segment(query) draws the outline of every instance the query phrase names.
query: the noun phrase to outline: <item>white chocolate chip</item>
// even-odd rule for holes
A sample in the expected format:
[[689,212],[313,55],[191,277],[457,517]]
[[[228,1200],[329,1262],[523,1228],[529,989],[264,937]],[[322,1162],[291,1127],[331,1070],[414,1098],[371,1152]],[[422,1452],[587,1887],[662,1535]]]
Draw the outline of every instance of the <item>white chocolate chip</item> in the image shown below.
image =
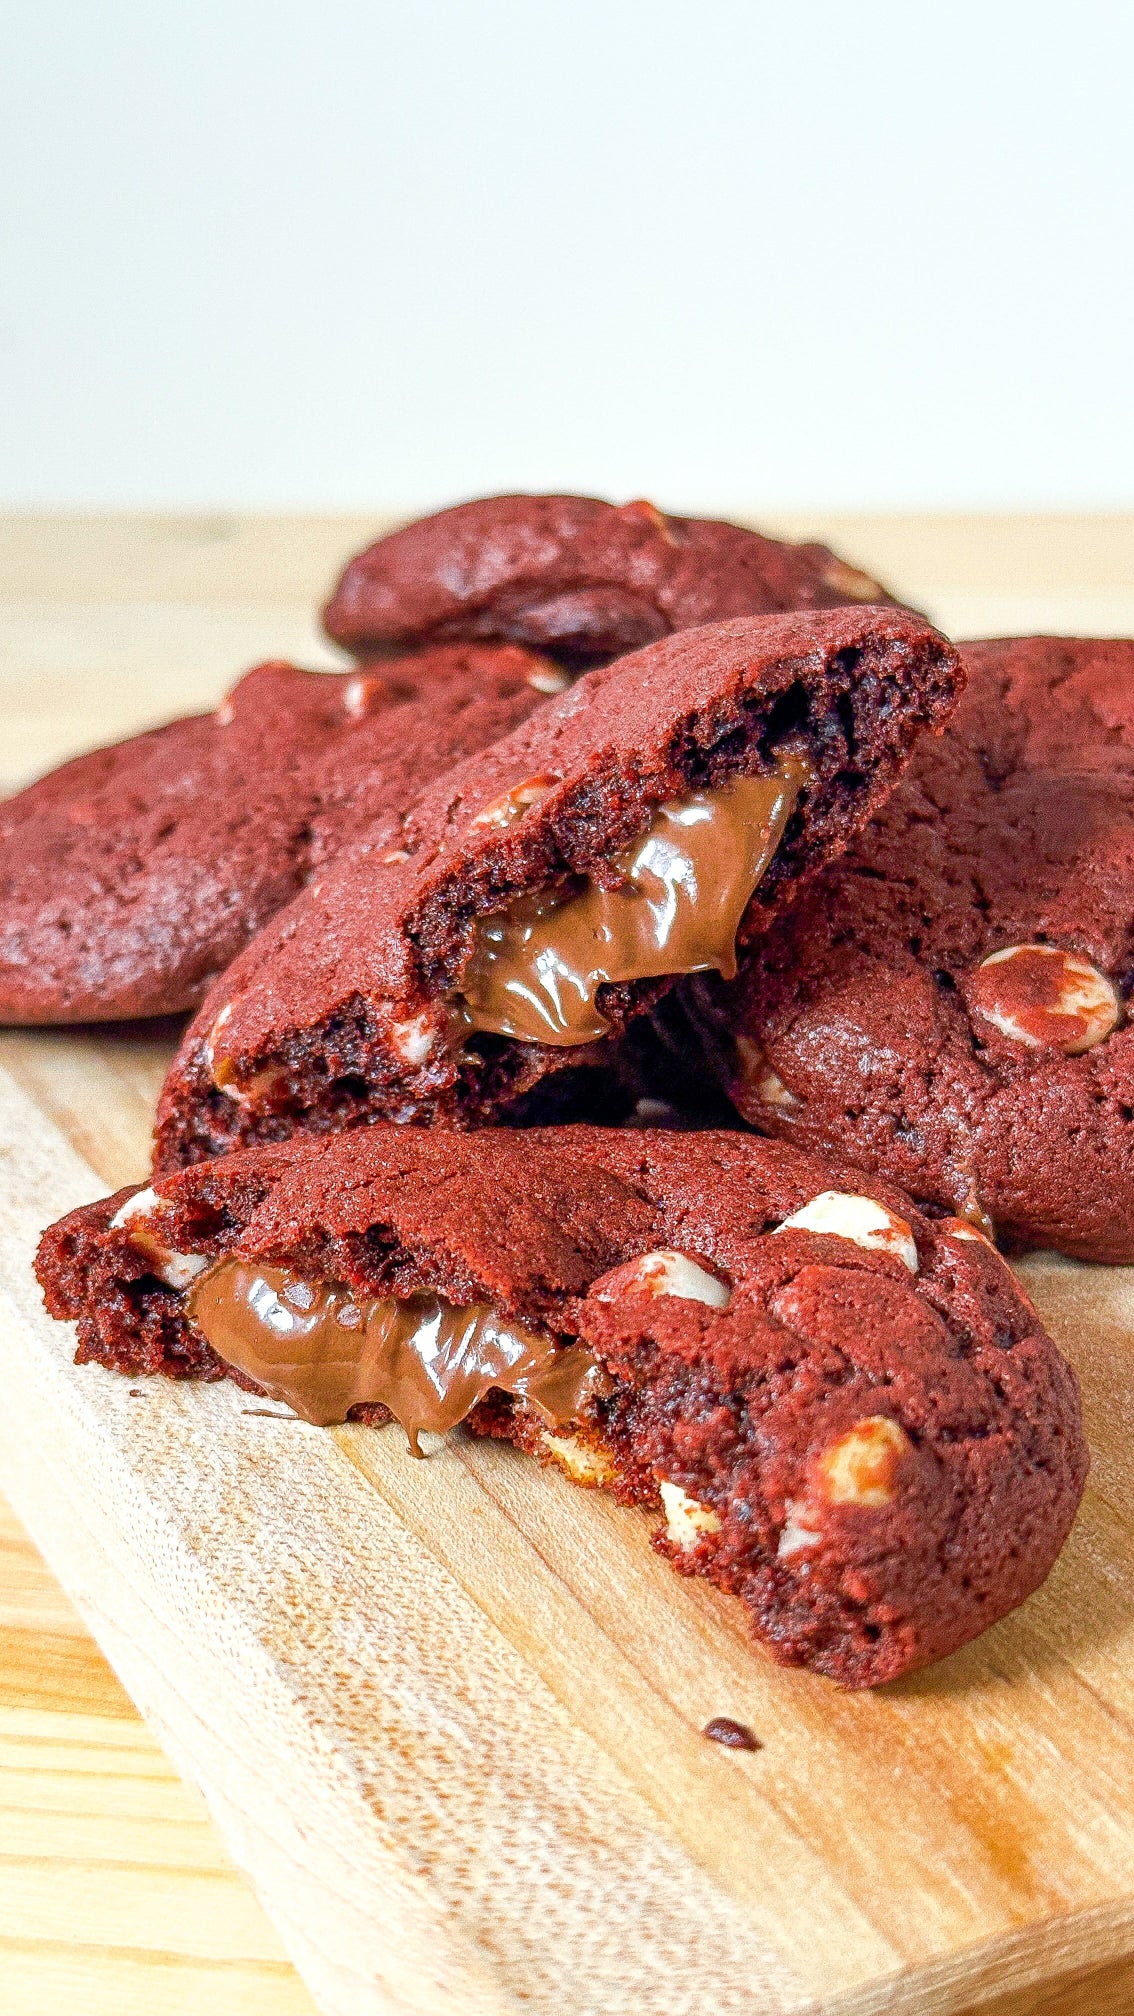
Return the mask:
[[566,671],[551,666],[533,671],[529,676],[527,682],[531,688],[540,693],[551,695],[565,691],[572,683],[570,676]]
[[960,1222],[966,1223],[986,1238],[990,1244],[995,1244],[995,1227],[991,1218],[981,1202],[975,1181],[970,1177],[965,1197],[959,1207]]
[[211,1063],[213,1043],[215,1038],[231,1018],[233,1011],[233,1003],[227,1003],[219,1012],[210,1030],[205,1046],[209,1061]]
[[158,1205],[159,1201],[156,1191],[150,1186],[137,1192],[124,1203],[111,1219],[109,1229],[119,1229],[128,1223],[135,1216],[148,1213]]
[[692,1498],[674,1483],[664,1480],[660,1484],[660,1494],[666,1518],[666,1535],[670,1542],[686,1551],[695,1546],[703,1535],[719,1533],[722,1521],[712,1508]]
[[600,1487],[613,1483],[616,1476],[615,1464],[608,1452],[575,1436],[561,1436],[545,1431],[541,1436],[542,1445],[572,1480],[579,1484]]
[[233,1012],[233,1003],[228,1003],[220,1010],[211,1027],[203,1047],[204,1062],[218,1089],[230,1097],[239,1100],[240,1096],[239,1091],[230,1083],[226,1083],[216,1077],[215,1066],[215,1042],[220,1032],[230,1019]]
[[977,1242],[996,1252],[994,1244],[979,1228],[967,1220],[959,1218],[949,1218],[941,1221],[940,1229],[957,1240]]
[[151,1187],[138,1192],[121,1207],[111,1220],[109,1229],[122,1229],[130,1225],[129,1241],[135,1250],[152,1263],[152,1272],[167,1285],[181,1291],[210,1264],[207,1257],[179,1252],[167,1247],[157,1236],[150,1220],[159,1216],[166,1205]]
[[381,865],[397,865],[406,862],[411,858],[408,850],[401,848],[393,848],[383,853],[380,857]]
[[806,1523],[806,1508],[797,1502],[789,1500],[785,1505],[786,1516],[777,1548],[777,1558],[785,1558],[813,1547],[819,1543],[821,1536],[817,1529]]
[[644,1096],[637,1100],[631,1118],[630,1124],[646,1128],[661,1127],[681,1118],[678,1109],[669,1102],[658,1098]]
[[557,774],[544,773],[523,781],[487,804],[472,817],[472,827],[507,827],[520,818],[534,805],[542,801],[561,779]]
[[824,1452],[818,1462],[824,1493],[830,1503],[880,1507],[892,1502],[896,1494],[894,1471],[899,1460],[912,1446],[898,1423],[888,1416],[873,1416],[862,1420]]
[[156,1268],[159,1278],[173,1289],[182,1291],[210,1265],[207,1256],[181,1253],[168,1249],[162,1249],[159,1263]]
[[652,1297],[666,1296],[697,1301],[720,1310],[727,1309],[731,1300],[731,1290],[726,1284],[683,1254],[671,1249],[659,1249],[645,1254],[618,1271],[618,1276],[609,1293],[600,1290],[597,1299],[608,1300],[625,1293],[645,1293]]
[[760,1103],[784,1111],[794,1111],[799,1109],[801,1102],[788,1088],[770,1064],[761,1046],[749,1038],[739,1035],[736,1039],[736,1048],[746,1091],[750,1092]]
[[392,1046],[406,1063],[413,1066],[423,1063],[434,1047],[437,1032],[424,1012],[415,1017],[393,1025],[390,1032],[390,1039]]
[[758,1098],[764,1104],[785,1111],[799,1110],[801,1102],[782,1081],[772,1067],[768,1066],[758,1080],[754,1089]]
[[1053,1047],[1070,1056],[1082,1054],[1104,1040],[1116,1026],[1121,1016],[1121,1000],[1112,982],[1082,955],[1045,944],[1023,944],[1003,948],[982,961],[970,986],[971,1007],[1006,1037],[1029,1048]]
[[216,1056],[216,1038],[233,1014],[233,1003],[224,1006],[214,1021],[203,1047],[204,1062],[211,1076],[214,1088],[243,1108],[254,1109],[260,1101],[271,1097],[287,1079],[283,1069],[265,1068],[243,1082],[239,1081],[231,1060]]
[[919,1263],[917,1248],[910,1226],[902,1219],[872,1198],[856,1194],[827,1191],[818,1195],[774,1229],[778,1233],[793,1229],[807,1230],[847,1239],[866,1249],[888,1251],[903,1262],[911,1272],[917,1274]]
[[219,1075],[215,1054],[216,1038],[233,1015],[233,1003],[224,1006],[215,1019],[204,1045],[204,1061],[216,1089],[239,1105],[248,1106],[251,1102],[230,1071],[222,1064]]
[[362,719],[391,698],[389,683],[380,675],[366,675],[358,674],[349,679],[343,690],[342,703],[344,711],[353,719]]
[[825,567],[822,578],[825,585],[835,592],[846,596],[851,601],[867,603],[885,601],[885,591],[879,583],[867,574],[836,558],[832,558]]
[[232,695],[226,695],[215,709],[214,718],[219,726],[226,727],[232,724],[235,718],[235,703]]

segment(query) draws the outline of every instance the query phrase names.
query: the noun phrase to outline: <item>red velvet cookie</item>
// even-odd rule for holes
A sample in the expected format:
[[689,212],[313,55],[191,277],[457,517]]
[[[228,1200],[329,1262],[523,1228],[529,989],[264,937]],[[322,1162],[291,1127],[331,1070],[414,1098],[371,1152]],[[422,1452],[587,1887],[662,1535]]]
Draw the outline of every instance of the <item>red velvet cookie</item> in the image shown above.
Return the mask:
[[336,851],[344,836],[404,807],[435,774],[519,724],[564,677],[549,661],[513,647],[463,645],[337,677],[269,663],[247,674],[214,714],[182,720],[69,762],[0,805],[0,1022],[61,1023],[154,1015],[195,1006],[217,974]]
[[420,800],[395,834],[387,823],[343,852],[249,948],[212,992],[182,1044],[159,1106],[158,1166],[166,1168],[301,1129],[321,1132],[382,1119],[475,1126],[508,1112],[550,1073],[601,1068],[610,1036],[661,995],[679,972],[734,969],[736,936],[762,928],[801,879],[840,850],[893,784],[917,733],[948,715],[961,673],[951,645],[907,611],[846,609],[805,616],[745,619],[686,632],[589,674],[490,749],[460,765]]
[[818,544],[791,545],[725,522],[667,516],[641,500],[621,507],[586,497],[514,495],[476,500],[420,520],[377,541],[349,563],[323,615],[329,636],[358,653],[454,638],[494,638],[536,646],[576,666],[604,661],[683,629],[731,617],[894,600],[878,583]]
[[752,1135],[561,1128],[460,1134],[378,1126],[353,1135],[246,1150],[74,1212],[44,1235],[37,1266],[52,1315],[79,1320],[79,1357],[128,1373],[237,1378],[316,1421],[398,1419],[410,1435],[457,1425],[514,1440],[586,1482],[666,1513],[658,1543],[682,1572],[707,1578],[745,1603],[755,1634],[781,1662],[807,1665],[851,1687],[872,1686],[953,1650],[1022,1601],[1046,1576],[1072,1523],[1087,1469],[1076,1383],[1002,1259],[970,1224],[927,1220],[891,1185]]
[[839,867],[822,877],[761,941],[734,987],[693,982],[688,1001],[723,1080],[743,1115],[762,1130],[884,1170],[917,1196],[945,1209],[987,1214],[1006,1238],[1099,1260],[1134,1261],[1134,1030],[1127,1017],[1134,966],[1134,642],[1032,638],[966,644],[968,689],[946,737],[920,747],[900,788]]

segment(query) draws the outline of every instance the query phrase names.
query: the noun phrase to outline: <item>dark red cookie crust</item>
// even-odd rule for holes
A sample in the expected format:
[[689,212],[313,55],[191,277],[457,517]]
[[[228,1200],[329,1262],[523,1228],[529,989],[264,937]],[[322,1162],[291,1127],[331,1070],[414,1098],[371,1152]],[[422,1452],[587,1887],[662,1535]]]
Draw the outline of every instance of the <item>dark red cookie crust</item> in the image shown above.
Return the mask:
[[[984,1208],[1004,1238],[1095,1260],[1134,1261],[1134,1032],[1126,1008],[1134,975],[1134,642],[1027,638],[967,644],[962,649],[970,683],[948,733],[938,744],[923,743],[898,791],[837,870],[826,873],[760,943],[740,980],[730,989],[695,983],[689,1000],[723,1079],[743,1114],[762,1130],[887,1172],[914,1194],[945,1209]],[[1086,956],[1122,1003],[1119,1027],[1079,1055],[1063,1054],[1070,1024],[1028,1007],[1024,970],[980,963],[1005,948],[1038,943]],[[1034,1048],[989,1018],[1010,1009],[1019,1027],[1048,1039]]]
[[513,647],[450,646],[348,675],[317,674],[274,662],[248,673],[214,714],[185,719],[69,762],[0,805],[0,1023],[63,1023],[156,1015],[195,1006],[220,971],[335,852],[345,834],[404,807],[436,773],[518,725],[563,677],[548,661]]
[[[603,880],[613,855],[644,829],[656,807],[737,776],[767,774],[785,754],[806,758],[813,774],[741,930],[762,929],[798,879],[838,852],[891,787],[918,732],[948,716],[961,674],[951,645],[905,611],[846,609],[813,615],[739,620],[685,633],[587,675],[515,733],[453,771],[406,819],[394,850],[387,830],[352,847],[263,934],[211,993],[183,1043],[158,1107],[158,1167],[166,1168],[303,1128],[321,1132],[380,1119],[475,1126],[507,1110],[550,1072],[587,1068],[604,1045],[571,1051],[482,1037],[458,1051],[447,1039],[448,1000],[467,964],[475,919],[569,873]],[[507,829],[476,824],[476,815],[526,779],[549,776],[562,780]],[[667,979],[603,987],[601,1009],[615,1032],[667,989]],[[234,1081],[250,1095],[236,1098],[214,1082],[219,1033]]]
[[[288,1265],[309,1279],[340,1279],[360,1295],[433,1291],[459,1303],[486,1297],[505,1315],[587,1345],[606,1371],[580,1417],[580,1432],[614,1459],[620,1496],[657,1506],[661,1479],[710,1516],[702,1531],[660,1543],[684,1572],[706,1577],[745,1603],[756,1634],[781,1662],[806,1664],[852,1687],[876,1684],[956,1648],[1020,1602],[1046,1575],[1073,1520],[1087,1470],[1076,1384],[996,1250],[965,1225],[927,1221],[891,1186],[871,1179],[868,1192],[912,1234],[916,1274],[897,1249],[865,1248],[847,1236],[778,1226],[821,1192],[863,1193],[862,1174],[753,1136],[570,1128],[463,1135],[379,1126],[348,1137],[247,1151],[161,1181],[164,1237],[183,1251]],[[224,1369],[186,1318],[182,1296],[149,1274],[127,1231],[106,1229],[129,1192],[73,1213],[44,1235],[37,1267],[51,1313],[79,1319],[80,1357],[127,1372],[222,1377]],[[638,1260],[674,1248],[731,1288],[728,1308],[643,1290]],[[881,1489],[836,1490],[832,1458],[879,1422],[888,1441]],[[469,1424],[548,1454],[536,1418],[494,1395]]]
[[329,636],[358,653],[454,638],[499,638],[540,648],[575,666],[602,662],[683,629],[738,616],[835,607],[849,603],[892,603],[880,585],[819,544],[791,545],[728,523],[668,516],[642,501],[618,507],[594,498],[550,495],[514,495],[475,500],[420,520],[377,541],[348,564],[323,615]]

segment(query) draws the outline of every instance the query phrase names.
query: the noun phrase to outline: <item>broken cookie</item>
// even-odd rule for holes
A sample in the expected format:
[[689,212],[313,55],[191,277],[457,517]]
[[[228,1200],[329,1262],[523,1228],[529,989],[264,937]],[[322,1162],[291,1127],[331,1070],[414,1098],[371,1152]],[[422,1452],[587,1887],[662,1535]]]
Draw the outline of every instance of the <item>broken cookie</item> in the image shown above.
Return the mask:
[[78,1320],[79,1357],[124,1373],[234,1379],[316,1423],[399,1421],[411,1440],[456,1426],[511,1440],[585,1484],[602,1486],[663,1516],[657,1543],[683,1573],[706,1578],[744,1603],[755,1634],[779,1661],[809,1666],[850,1687],[872,1686],[955,1649],[1024,1599],[1050,1569],[1074,1518],[1087,1469],[1076,1382],[998,1252],[964,1220],[929,1221],[890,1184],[757,1136],[576,1127],[465,1134],[377,1125],[352,1135],[249,1149],[75,1211],[44,1235],[37,1268],[52,1315]]
[[745,619],[686,632],[585,676],[520,728],[441,778],[392,833],[387,822],[341,853],[225,974],[187,1034],[159,1105],[158,1166],[168,1168],[252,1142],[388,1119],[475,1126],[509,1113],[549,1075],[598,1069],[611,1036],[663,994],[680,972],[735,970],[736,942],[765,926],[803,877],[837,854],[891,787],[918,732],[947,718],[961,677],[953,647],[921,620],[901,611],[845,609],[815,615]]

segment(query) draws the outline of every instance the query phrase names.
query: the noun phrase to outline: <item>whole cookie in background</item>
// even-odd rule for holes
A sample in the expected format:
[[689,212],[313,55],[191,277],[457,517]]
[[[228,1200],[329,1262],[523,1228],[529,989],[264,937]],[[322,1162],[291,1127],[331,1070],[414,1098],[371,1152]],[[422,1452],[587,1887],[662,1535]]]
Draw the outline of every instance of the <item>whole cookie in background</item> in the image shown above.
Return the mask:
[[387,1120],[461,1126],[536,1116],[529,1103],[553,1076],[603,1071],[611,1038],[660,998],[679,974],[709,968],[734,972],[737,937],[762,928],[806,876],[838,854],[893,786],[919,733],[948,719],[962,675],[953,646],[921,620],[900,609],[850,609],[736,620],[682,633],[588,673],[501,741],[453,768],[412,807],[395,833],[387,821],[343,850],[222,976],[185,1036],[158,1105],[157,1164],[164,1169],[254,1142]]
[[461,504],[388,534],[349,562],[324,613],[325,630],[337,642],[359,654],[451,639],[502,639],[543,649],[573,667],[599,663],[678,631],[731,617],[895,601],[878,583],[819,544],[792,545],[725,522],[668,516],[644,500],[619,506],[588,497],[510,494]]
[[885,1171],[921,1200],[991,1222],[1007,1240],[1104,1261],[1134,1261],[1134,1033],[1127,1009],[1134,975],[1134,642],[1026,637],[965,644],[969,685],[945,737],[921,744],[897,792],[837,868],[818,880],[760,942],[734,986],[692,982],[684,1002],[736,1107],[758,1129]]
[[461,1134],[379,1125],[347,1136],[247,1150],[81,1208],[44,1234],[37,1265],[51,1314],[79,1320],[79,1357],[128,1374],[237,1379],[317,1423],[398,1420],[411,1439],[466,1422],[665,1516],[656,1542],[678,1568],[741,1599],[755,1635],[774,1656],[857,1688],[881,1683],[957,1648],[1023,1600],[1046,1576],[1073,1521],[1087,1469],[1077,1384],[999,1254],[967,1223],[928,1221],[891,1185],[754,1135],[565,1128]]
[[449,646],[347,675],[315,673],[272,662],[249,672],[214,713],[184,719],[75,759],[0,804],[0,1023],[64,1023],[157,1015],[195,1006],[215,977],[356,828],[401,812],[436,773],[515,727],[565,680],[551,662],[513,646]]

